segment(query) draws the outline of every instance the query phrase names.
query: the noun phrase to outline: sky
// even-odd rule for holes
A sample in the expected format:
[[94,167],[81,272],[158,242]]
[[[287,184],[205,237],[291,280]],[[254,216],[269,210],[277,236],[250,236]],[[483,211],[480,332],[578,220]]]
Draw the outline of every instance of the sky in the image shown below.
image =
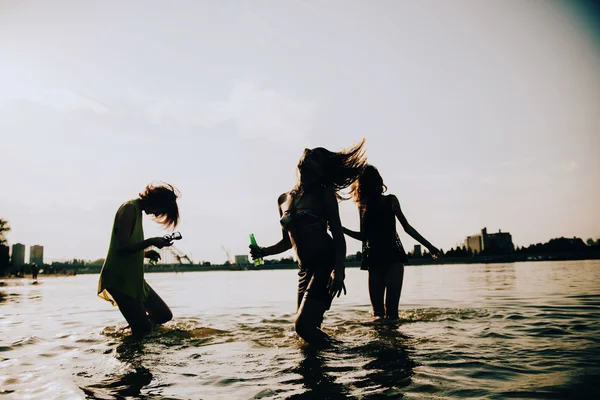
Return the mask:
[[[182,240],[176,245],[195,261],[224,262],[230,254],[248,254],[248,233],[254,233],[260,246],[273,244],[281,238],[276,199],[295,185],[297,162],[304,148],[323,146],[335,152],[366,138],[368,161],[378,167],[390,192],[396,195],[409,222],[433,244],[446,250],[481,230],[510,232],[516,245],[524,246],[558,237],[600,238],[600,38],[597,21],[584,3],[533,0],[488,2],[460,0],[450,2],[273,0],[251,1],[42,1],[4,0],[0,2],[0,152],[3,182],[0,192],[0,217],[10,222],[9,244],[44,245],[46,261],[79,258],[94,260],[106,255],[115,212],[121,203],[136,196],[149,182],[163,180],[179,188]],[[339,205],[343,224],[352,229],[359,228],[356,204],[346,200]],[[145,236],[163,235],[164,231],[145,216]],[[358,252],[361,243],[347,237],[348,254]],[[417,243],[397,227],[407,250]]]

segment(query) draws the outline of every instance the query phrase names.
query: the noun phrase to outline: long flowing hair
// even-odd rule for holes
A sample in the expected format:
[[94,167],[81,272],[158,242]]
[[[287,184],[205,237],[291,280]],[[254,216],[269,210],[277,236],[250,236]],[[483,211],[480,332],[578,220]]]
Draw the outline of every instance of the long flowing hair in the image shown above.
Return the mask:
[[[363,171],[367,164],[364,145],[365,139],[363,138],[359,143],[351,147],[338,152],[333,152],[324,148],[320,147],[313,149],[314,152],[318,152],[320,159],[323,160],[323,173],[317,184],[321,186],[327,186],[331,187],[335,190],[336,196],[339,200],[345,200],[346,198],[339,192],[348,187],[357,180]],[[305,189],[301,179],[299,178],[295,187],[291,193],[299,194],[303,193]],[[304,156],[298,164],[298,171],[303,169]]]
[[365,168],[363,172],[354,183],[353,181],[350,192],[355,202],[362,211],[364,211],[369,203],[379,200],[383,194],[387,191],[387,187],[384,183],[382,178],[378,170],[375,166],[368,164]]
[[144,191],[139,194],[139,199],[147,203],[158,211],[154,218],[155,221],[166,228],[174,228],[178,225],[179,219],[179,211],[177,203],[177,199],[181,194],[176,188],[169,184],[163,182],[156,184],[151,184],[147,185]]

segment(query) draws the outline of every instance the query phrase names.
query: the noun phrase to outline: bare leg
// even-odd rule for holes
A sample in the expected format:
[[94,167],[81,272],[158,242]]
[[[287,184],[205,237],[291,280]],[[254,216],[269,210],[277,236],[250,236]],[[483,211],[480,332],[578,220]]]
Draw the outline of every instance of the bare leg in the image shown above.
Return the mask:
[[327,304],[317,299],[305,297],[302,302],[295,321],[295,329],[298,335],[308,343],[313,344],[325,344],[328,342],[329,336],[320,329],[323,320],[324,314],[329,307]]
[[384,317],[385,313],[384,304],[385,277],[380,271],[369,269],[369,293],[372,306],[373,315],[376,317]]
[[158,294],[150,287],[150,292],[144,304],[146,310],[153,325],[158,325],[163,324],[167,322],[173,318],[172,312],[166,304]]
[[398,310],[403,281],[404,267],[402,263],[395,263],[390,265],[385,278],[386,293],[385,300],[385,314],[387,318],[394,319],[398,319]]
[[140,301],[134,299],[128,295],[112,289],[107,289],[117,304],[122,314],[128,323],[132,333],[135,336],[141,336],[151,331],[151,322],[146,313],[145,305]]

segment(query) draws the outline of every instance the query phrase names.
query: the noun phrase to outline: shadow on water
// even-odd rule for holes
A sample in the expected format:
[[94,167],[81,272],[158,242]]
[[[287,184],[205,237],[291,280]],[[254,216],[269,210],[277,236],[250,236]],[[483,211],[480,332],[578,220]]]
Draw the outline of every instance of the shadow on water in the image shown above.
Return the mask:
[[307,389],[304,393],[292,395],[288,399],[348,399],[349,389],[342,384],[336,383],[336,378],[330,374],[332,368],[327,365],[325,351],[307,347],[302,349],[303,357],[298,366],[291,371],[297,373],[302,376],[302,380],[297,382],[302,384]]
[[165,349],[170,349],[169,354],[175,349],[181,349],[192,346],[196,347],[205,345],[209,343],[223,343],[230,340],[229,332],[216,329],[203,327],[194,321],[189,321],[169,326],[159,326],[150,334],[142,338],[131,335],[129,328],[108,328],[103,331],[104,335],[113,340],[105,354],[112,354],[119,363],[117,370],[102,374],[103,378],[98,383],[99,378],[93,372],[84,372],[79,376],[86,379],[93,379],[95,383],[79,386],[88,399],[157,398],[154,392],[169,384],[160,383],[160,377],[150,371],[145,365],[151,365],[155,367],[161,363],[168,365],[170,361],[165,357]]
[[307,348],[302,349],[303,357],[298,366],[292,371],[301,375],[302,379],[297,381],[307,390],[303,393],[291,395],[288,399],[351,399],[356,398],[369,399],[392,398],[396,399],[404,397],[403,389],[410,385],[416,363],[411,359],[407,344],[408,338],[398,331],[398,325],[387,324],[378,326],[368,326],[369,332],[361,331],[362,339],[372,336],[372,340],[355,345],[351,342],[323,350]]
[[411,384],[411,377],[415,374],[414,369],[416,363],[412,360],[406,343],[409,339],[398,331],[399,324],[392,323],[373,326],[376,339],[353,350],[370,360],[361,367],[367,373],[355,381],[353,385],[359,388],[363,394],[362,398],[368,399],[391,398],[397,399],[404,396],[403,389]]
[[134,340],[128,336],[116,349],[116,359],[127,365],[127,372],[120,374],[113,374],[108,376],[99,383],[87,386],[81,388],[88,399],[127,398],[131,397],[140,398],[145,398],[141,394],[142,389],[147,386],[152,382],[153,376],[149,369],[143,366],[141,357],[144,353],[145,342],[141,340]]

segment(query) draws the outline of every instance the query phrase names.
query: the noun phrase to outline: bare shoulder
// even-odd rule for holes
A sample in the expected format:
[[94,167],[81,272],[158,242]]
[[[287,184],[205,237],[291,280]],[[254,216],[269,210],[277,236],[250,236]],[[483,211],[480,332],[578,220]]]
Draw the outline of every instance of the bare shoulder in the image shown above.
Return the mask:
[[280,206],[286,202],[289,194],[290,193],[286,192],[282,194],[278,197],[278,205],[280,205]]
[[393,194],[388,194],[387,197],[394,208],[400,208],[400,204],[398,198]]

